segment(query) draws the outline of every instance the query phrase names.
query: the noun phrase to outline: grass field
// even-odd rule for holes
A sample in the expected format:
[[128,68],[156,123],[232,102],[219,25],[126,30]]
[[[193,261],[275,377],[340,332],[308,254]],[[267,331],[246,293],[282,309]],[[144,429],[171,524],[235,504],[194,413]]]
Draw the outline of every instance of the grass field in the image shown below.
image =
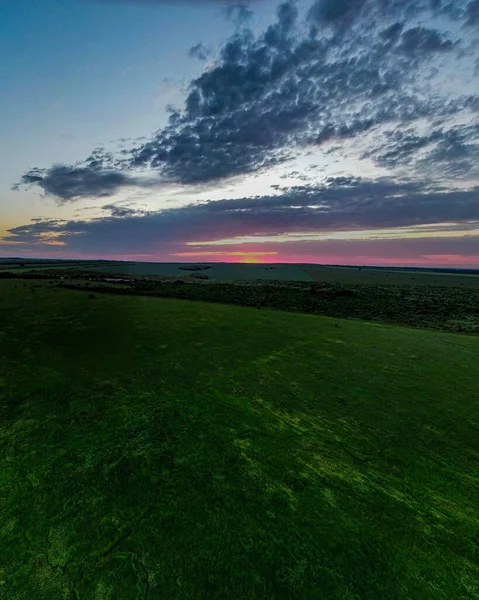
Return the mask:
[[[20,273],[29,272],[33,270],[38,271],[48,270],[53,268],[57,270],[72,270],[90,268],[96,268],[99,266],[98,262],[78,261],[67,262],[69,261],[58,262],[38,261],[33,262],[25,261],[24,263],[16,262],[0,262],[0,273]],[[117,263],[108,263],[115,267]]]
[[[278,263],[270,264],[219,263],[208,263],[209,268],[203,272],[210,279],[222,281],[253,281],[258,280],[299,281],[306,282],[310,281],[346,285],[362,285],[440,287],[452,287],[479,288],[479,271],[429,270],[417,269],[354,267],[322,265],[284,264]],[[94,274],[108,273],[119,276],[183,277],[189,273],[181,268],[192,263],[167,263],[92,261],[42,261],[16,260],[0,259],[0,273],[8,271],[19,273],[33,270],[40,271],[52,269],[59,270],[88,270]]]
[[[348,285],[320,282],[312,283],[285,281],[235,281],[197,280],[191,277],[185,277],[180,280],[145,277],[109,284],[100,277],[92,280],[91,273],[56,271],[41,274],[46,278],[53,278],[52,282],[66,288],[81,289],[91,292],[97,291],[117,294],[136,295],[232,304],[250,307],[275,309],[341,318],[353,318],[389,324],[410,326],[473,334],[479,334],[479,288],[471,288],[447,286],[367,285]],[[28,279],[32,274],[24,274]]]
[[258,599],[344,600],[479,599],[479,494],[478,337],[226,305],[144,297],[98,294],[52,287],[45,281],[0,280],[0,598],[5,600]]
[[479,288],[479,273],[450,272],[418,270],[389,269],[383,268],[379,269],[330,266],[314,266],[303,268],[314,280],[320,282],[362,285],[418,286],[425,287],[454,287]]
[[[270,280],[311,281],[310,275],[304,270],[300,264],[277,264],[273,265],[263,264],[223,263],[208,263],[209,269],[205,271],[209,278],[221,280],[253,280],[257,279]],[[100,265],[92,271],[113,273],[119,275],[142,275],[183,277],[189,273],[180,268],[191,263],[155,263],[134,262],[114,265]]]
[[[379,269],[352,267],[326,266],[312,266],[297,264],[273,264],[209,263],[210,267],[205,273],[210,279],[240,281],[254,280],[315,281],[329,283],[363,285],[377,285],[440,286],[462,286],[479,288],[479,273],[469,274],[459,272],[450,272],[398,269]],[[186,273],[180,269],[187,263],[134,263],[110,264],[106,263],[94,267],[91,271],[108,272],[120,275],[182,276]]]

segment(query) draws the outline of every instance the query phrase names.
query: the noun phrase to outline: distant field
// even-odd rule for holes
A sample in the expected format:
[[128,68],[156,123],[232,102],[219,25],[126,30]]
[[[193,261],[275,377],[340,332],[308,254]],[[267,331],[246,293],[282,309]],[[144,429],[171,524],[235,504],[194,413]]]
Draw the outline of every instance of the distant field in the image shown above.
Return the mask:
[[[41,270],[54,268],[57,269],[65,269],[94,268],[98,266],[98,262],[77,261],[75,262],[56,262],[40,261],[30,262],[26,261],[25,263],[14,262],[6,263],[0,263],[0,272],[27,272],[33,270]],[[117,263],[112,263],[110,264],[114,265]]]
[[[0,279],[16,278],[20,282],[30,281],[35,279],[66,288],[81,289],[91,292],[97,291],[104,292],[107,285],[108,293],[182,299],[268,308],[335,317],[354,318],[378,322],[475,334],[479,334],[479,286],[464,286],[457,275],[443,275],[457,281],[459,285],[417,285],[413,282],[382,284],[371,275],[366,274],[362,283],[339,281],[304,281],[252,279],[224,280],[207,275],[211,270],[196,272],[180,270],[177,276],[131,275],[107,271],[94,271],[90,268],[73,267],[47,268],[0,273]],[[373,282],[367,283],[372,276]]]
[[[274,281],[315,281],[328,283],[368,285],[393,285],[470,287],[479,288],[479,273],[466,273],[459,271],[399,269],[310,265],[298,264],[256,264],[234,263],[206,263],[211,267],[203,272],[208,278],[227,281],[252,281],[257,280]],[[192,263],[167,263],[88,261],[37,261],[19,263],[18,261],[0,264],[0,271],[22,272],[52,268],[59,269],[87,269],[93,272],[121,275],[177,277],[184,277],[192,273],[180,268]]]
[[[256,279],[273,280],[311,281],[311,277],[303,270],[301,265],[293,264],[279,264],[275,265],[259,264],[225,263],[208,263],[212,267],[204,272],[209,278],[225,280],[252,280]],[[184,277],[190,273],[179,268],[192,263],[127,263],[123,265],[108,266],[110,265],[100,266],[94,269],[96,271],[113,273],[125,275],[151,275]]]
[[0,598],[7,600],[170,600],[237,599],[340,600],[461,600],[478,598],[479,498],[478,337],[226,305],[133,296],[121,296],[62,289],[43,281],[0,280]]
[[314,281],[323,282],[366,285],[401,285],[424,286],[450,286],[457,287],[461,286],[479,288],[479,273],[471,274],[435,271],[388,269],[377,269],[353,267],[336,267],[314,266],[304,268]]
[[[312,266],[297,264],[276,264],[210,263],[211,268],[202,272],[212,279],[225,280],[245,280],[318,281],[343,284],[386,285],[452,286],[457,287],[462,286],[479,288],[479,274],[467,274],[451,272],[413,270],[360,268],[356,267]],[[118,264],[111,265],[106,264],[94,267],[92,271],[105,272],[126,275],[147,275],[183,277],[189,273],[179,268],[189,263],[130,263]]]

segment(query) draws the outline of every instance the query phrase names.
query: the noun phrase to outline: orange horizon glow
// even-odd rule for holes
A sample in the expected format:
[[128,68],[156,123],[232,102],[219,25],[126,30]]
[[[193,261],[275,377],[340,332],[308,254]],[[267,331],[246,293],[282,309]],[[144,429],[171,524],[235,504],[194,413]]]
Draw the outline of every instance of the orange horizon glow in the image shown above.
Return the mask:
[[[183,252],[170,254],[169,256],[184,257],[209,257],[211,256],[222,257],[226,260],[220,261],[222,262],[260,264],[265,264],[270,261],[261,259],[267,256],[277,256],[279,252],[271,251],[239,251],[231,252],[227,251],[223,252],[219,251],[209,251],[203,252],[200,251],[196,252]],[[231,258],[238,258],[238,260],[228,260]]]
[[56,249],[49,243],[50,250],[45,249],[41,252],[31,249],[16,253],[13,248],[8,254],[4,254],[4,258],[44,258],[78,260],[102,260],[132,262],[147,262],[180,263],[189,258],[195,258],[197,262],[213,263],[218,262],[240,263],[249,262],[260,264],[313,264],[322,265],[386,267],[384,266],[401,267],[464,268],[479,269],[479,255],[442,254],[430,255],[422,255],[415,258],[396,258],[361,255],[345,256],[326,254],[283,255],[278,252],[269,252],[255,251],[230,253],[226,252],[194,252],[178,253],[161,256],[153,253],[126,254],[117,254],[102,256],[86,253],[77,253],[65,252],[65,248],[60,246]]
[[178,256],[182,257],[191,256],[247,256],[272,255],[276,255],[279,253],[275,251],[241,251],[231,252],[227,251],[223,252],[219,251],[209,251],[203,252],[200,251],[196,252],[187,252],[173,253],[168,256]]

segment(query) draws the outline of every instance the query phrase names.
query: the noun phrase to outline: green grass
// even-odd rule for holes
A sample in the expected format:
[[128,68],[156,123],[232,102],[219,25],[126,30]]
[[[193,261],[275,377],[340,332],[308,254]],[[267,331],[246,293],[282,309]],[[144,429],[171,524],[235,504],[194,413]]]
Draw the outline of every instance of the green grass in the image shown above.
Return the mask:
[[283,312],[176,300],[96,294],[94,301],[84,292],[49,287],[47,283],[0,280],[0,598],[5,600],[256,599],[479,599],[478,563],[479,541],[479,454],[478,378],[479,338]]
[[379,269],[354,267],[326,266],[315,266],[313,267],[305,267],[305,271],[316,281],[320,282],[359,285],[379,285],[425,287],[464,287],[468,289],[479,289],[479,273],[472,273],[412,270],[391,269],[383,268]]
[[0,264],[0,273],[25,273],[35,271],[42,272],[50,269],[61,270],[78,270],[88,268],[96,268],[98,263],[92,263],[80,262],[77,264],[72,264],[70,263],[65,265],[54,263],[47,263],[27,263],[23,266],[18,266],[18,263]]
[[[278,264],[272,265],[260,263],[256,264],[234,263],[209,263],[210,268],[204,272],[210,279],[243,281],[260,279],[267,280],[311,281],[311,278],[299,264]],[[182,277],[190,273],[181,269],[181,267],[192,263],[159,263],[132,262],[121,264],[102,264],[90,270],[97,273],[109,273],[126,276],[131,275],[170,276]]]
[[104,282],[86,281],[91,274],[76,273],[76,281],[71,279],[72,273],[62,281],[55,272],[41,274],[46,278],[53,278],[61,287],[119,294],[148,296],[233,304],[250,307],[284,310],[340,318],[354,318],[382,323],[436,329],[461,333],[479,334],[479,289],[468,289],[456,287],[353,285],[344,286],[340,284],[291,282],[272,281],[240,282],[213,281],[197,282],[188,278],[182,281],[142,278],[123,285],[111,284],[106,291]]

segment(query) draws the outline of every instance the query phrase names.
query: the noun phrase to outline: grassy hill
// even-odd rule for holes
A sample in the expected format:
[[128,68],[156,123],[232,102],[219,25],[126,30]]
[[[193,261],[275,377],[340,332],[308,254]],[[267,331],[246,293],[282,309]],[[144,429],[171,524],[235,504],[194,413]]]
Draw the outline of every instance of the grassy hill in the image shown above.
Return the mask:
[[479,490],[478,337],[232,306],[156,298],[94,294],[51,287],[47,282],[2,280],[0,292],[0,598],[8,600],[253,599],[479,599]]

